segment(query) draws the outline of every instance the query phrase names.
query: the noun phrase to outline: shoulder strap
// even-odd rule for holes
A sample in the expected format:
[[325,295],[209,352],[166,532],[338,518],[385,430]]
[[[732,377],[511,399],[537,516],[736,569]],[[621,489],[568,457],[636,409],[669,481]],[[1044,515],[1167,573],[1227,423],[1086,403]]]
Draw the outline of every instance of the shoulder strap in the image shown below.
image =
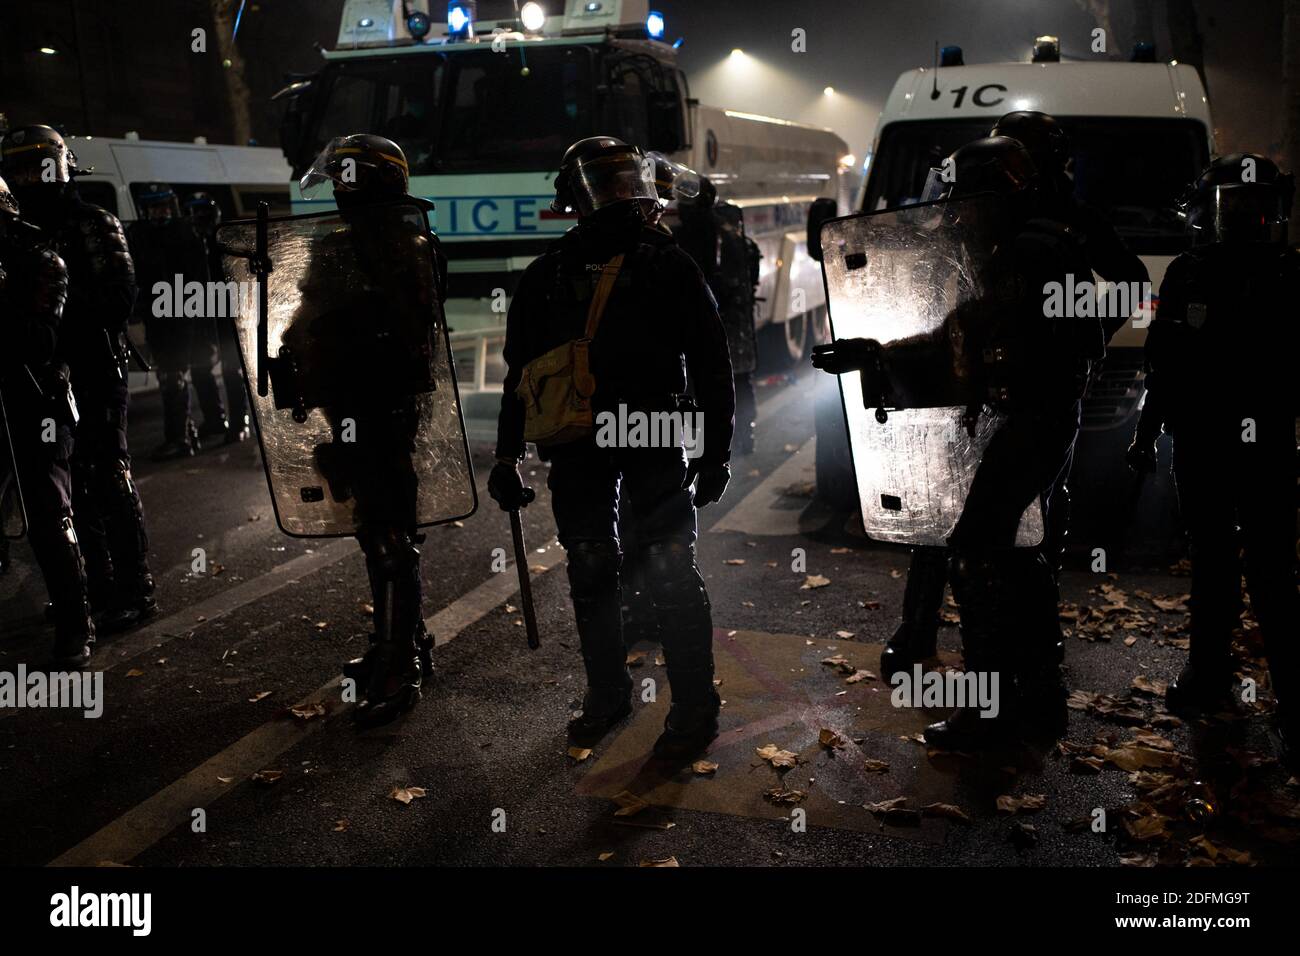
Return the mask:
[[608,262],[604,267],[590,304],[584,338],[590,340],[594,338],[616,279],[624,260],[624,254],[620,253]]

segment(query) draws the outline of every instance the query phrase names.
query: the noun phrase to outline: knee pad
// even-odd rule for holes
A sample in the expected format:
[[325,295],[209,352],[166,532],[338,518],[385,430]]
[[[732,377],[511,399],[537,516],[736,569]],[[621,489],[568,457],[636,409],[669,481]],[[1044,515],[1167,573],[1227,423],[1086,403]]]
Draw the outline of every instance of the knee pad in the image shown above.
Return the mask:
[[657,605],[668,606],[691,604],[702,600],[707,606],[707,597],[702,576],[697,565],[694,545],[688,541],[667,540],[649,543],[643,550],[647,578],[651,592]]
[[591,600],[618,591],[621,554],[616,543],[611,540],[587,540],[575,542],[566,549],[571,598],[575,601]]
[[384,527],[380,528],[363,528],[358,532],[357,537],[367,560],[368,567],[375,576],[383,580],[397,580],[408,576],[418,568],[420,553],[408,531],[400,528]]

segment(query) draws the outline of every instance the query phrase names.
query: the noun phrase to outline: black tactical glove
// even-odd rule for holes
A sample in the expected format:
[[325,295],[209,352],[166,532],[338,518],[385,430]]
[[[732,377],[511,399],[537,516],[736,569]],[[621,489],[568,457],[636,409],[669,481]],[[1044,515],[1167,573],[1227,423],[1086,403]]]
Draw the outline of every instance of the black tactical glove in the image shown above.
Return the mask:
[[832,374],[841,374],[852,371],[859,371],[879,364],[882,345],[874,339],[853,338],[836,340],[823,345],[815,346],[812,352],[812,363],[814,367]]
[[695,482],[694,504],[697,509],[718,501],[723,495],[729,483],[731,475],[729,464],[711,464],[701,463],[699,459],[692,459],[688,465],[687,475],[683,487],[688,488]]
[[514,511],[526,506],[533,498],[530,489],[525,487],[516,465],[498,461],[489,474],[488,487],[489,495],[497,502],[502,510]]

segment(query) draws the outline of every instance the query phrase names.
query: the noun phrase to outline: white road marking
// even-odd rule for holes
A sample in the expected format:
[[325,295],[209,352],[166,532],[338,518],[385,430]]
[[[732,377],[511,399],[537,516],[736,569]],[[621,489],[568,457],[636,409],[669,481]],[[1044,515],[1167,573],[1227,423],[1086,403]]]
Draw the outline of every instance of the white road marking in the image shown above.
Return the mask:
[[806,442],[710,528],[710,532],[735,531],[754,536],[772,536],[795,535],[799,534],[799,518],[807,502],[806,498],[789,496],[784,493],[790,486],[815,481],[815,452],[816,438],[811,438]]
[[[189,820],[194,809],[207,806],[258,771],[267,769],[282,754],[329,722],[327,718],[302,721],[286,717],[265,723],[51,861],[50,866],[91,866],[106,862],[127,863]],[[336,541],[310,555],[301,556],[249,582],[186,610],[186,616],[205,614],[208,620],[275,592],[297,578],[345,556],[352,549],[351,539]],[[501,605],[519,589],[514,565],[492,576],[425,620],[438,646],[444,645]],[[799,467],[790,472],[795,478],[779,477],[791,466],[788,460],[710,530],[716,530],[735,513],[765,507],[774,488],[783,488],[798,478]],[[122,643],[131,657],[150,649],[177,614],[141,630]],[[783,389],[759,405],[760,417],[769,417],[806,392],[795,385]],[[338,702],[341,678],[335,678],[297,702],[299,707]],[[538,576],[559,565],[558,560],[538,572]],[[812,447],[809,441],[790,461]]]

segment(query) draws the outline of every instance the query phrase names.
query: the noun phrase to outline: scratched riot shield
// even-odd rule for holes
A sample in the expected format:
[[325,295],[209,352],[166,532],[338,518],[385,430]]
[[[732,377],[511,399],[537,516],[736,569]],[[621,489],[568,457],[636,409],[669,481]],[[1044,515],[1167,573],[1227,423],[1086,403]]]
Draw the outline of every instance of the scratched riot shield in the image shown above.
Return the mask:
[[3,383],[0,383],[0,538],[16,539],[24,536],[27,528],[26,515],[18,473],[15,447],[11,437],[4,398]]
[[[984,451],[1006,417],[984,402],[984,387],[960,345],[965,323],[977,321],[1006,294],[1007,284],[994,255],[993,230],[998,211],[991,196],[977,196],[857,215],[827,222],[823,228],[823,271],[833,338],[868,338],[908,353],[911,378],[901,394],[865,395],[859,371],[839,375],[865,531],[872,539],[906,544],[943,546],[954,530]],[[1035,546],[1043,538],[1042,508],[1037,500],[1021,515],[1016,546]]]
[[270,218],[263,207],[257,219],[233,222],[219,229],[229,295],[233,296],[238,343],[250,390],[266,473],[278,523],[286,534],[310,537],[351,535],[363,524],[406,524],[421,527],[468,517],[478,504],[442,302],[443,273],[424,209],[411,202],[398,202],[304,216]]

